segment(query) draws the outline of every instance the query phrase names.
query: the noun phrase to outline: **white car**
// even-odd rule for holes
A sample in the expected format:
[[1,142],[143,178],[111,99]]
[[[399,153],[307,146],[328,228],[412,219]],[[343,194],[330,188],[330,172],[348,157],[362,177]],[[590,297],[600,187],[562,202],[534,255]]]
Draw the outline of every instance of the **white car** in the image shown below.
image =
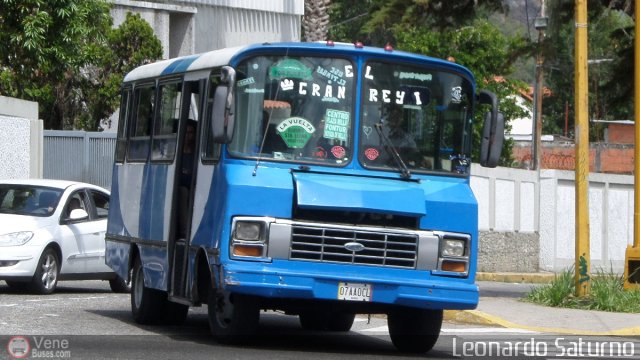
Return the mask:
[[0,180],[0,279],[5,281],[12,288],[29,290],[35,293],[48,294],[54,291],[59,280],[71,280],[98,279],[109,280],[112,291],[120,292],[130,292],[130,283],[116,275],[105,263],[105,236],[109,206],[109,192],[101,187],[85,183],[57,180],[31,179],[29,180]]

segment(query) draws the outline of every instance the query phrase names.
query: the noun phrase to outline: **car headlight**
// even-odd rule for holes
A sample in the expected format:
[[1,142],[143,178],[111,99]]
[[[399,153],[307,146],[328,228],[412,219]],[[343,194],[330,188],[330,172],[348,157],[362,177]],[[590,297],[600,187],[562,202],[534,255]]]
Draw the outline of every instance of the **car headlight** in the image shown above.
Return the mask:
[[459,257],[464,256],[465,252],[465,241],[456,239],[444,239],[443,244],[442,252],[442,256],[454,256]]
[[0,246],[18,246],[23,245],[33,238],[34,233],[30,231],[20,231],[22,232],[17,232],[0,235]]

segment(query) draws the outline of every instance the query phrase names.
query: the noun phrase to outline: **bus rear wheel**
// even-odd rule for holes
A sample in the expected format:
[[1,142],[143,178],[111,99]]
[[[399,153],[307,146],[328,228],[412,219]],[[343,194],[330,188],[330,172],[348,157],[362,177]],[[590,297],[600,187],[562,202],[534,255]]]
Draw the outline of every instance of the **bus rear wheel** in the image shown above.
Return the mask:
[[251,296],[231,293],[224,291],[216,291],[212,289],[209,293],[208,308],[208,316],[211,332],[215,339],[219,342],[229,344],[235,344],[248,341],[256,334],[259,322],[260,310],[257,299]]
[[432,349],[438,339],[443,319],[443,310],[416,309],[414,308],[403,308],[392,311],[388,315],[388,326],[391,339],[395,347],[400,351],[410,353],[425,353]]
[[166,295],[161,291],[149,288],[144,285],[144,275],[141,261],[139,257],[134,260],[131,285],[131,306],[133,318],[137,323],[144,324],[151,324],[158,323],[161,318],[162,312],[166,299]]

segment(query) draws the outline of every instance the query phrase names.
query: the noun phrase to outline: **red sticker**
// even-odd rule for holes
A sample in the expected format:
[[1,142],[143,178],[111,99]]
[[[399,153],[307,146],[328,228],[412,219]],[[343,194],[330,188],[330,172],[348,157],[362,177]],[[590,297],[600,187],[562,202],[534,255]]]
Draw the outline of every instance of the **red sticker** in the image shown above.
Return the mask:
[[367,158],[368,159],[372,161],[378,158],[379,154],[378,150],[374,148],[367,148],[364,153]]
[[313,151],[313,156],[317,158],[322,158],[326,159],[327,157],[327,153],[325,149],[319,146],[318,146],[314,152]]
[[339,159],[344,157],[346,153],[345,149],[341,146],[334,146],[333,148],[332,146],[331,153],[335,156],[333,157],[339,158]]

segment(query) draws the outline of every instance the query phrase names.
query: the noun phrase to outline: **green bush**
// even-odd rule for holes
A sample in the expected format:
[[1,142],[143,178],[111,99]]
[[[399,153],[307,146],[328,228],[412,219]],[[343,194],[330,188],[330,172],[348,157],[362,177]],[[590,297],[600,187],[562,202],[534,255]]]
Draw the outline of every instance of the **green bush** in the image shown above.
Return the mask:
[[547,284],[534,288],[527,295],[524,300],[530,302],[548,306],[616,312],[640,313],[640,290],[636,289],[628,290],[624,290],[623,286],[624,282],[624,276],[616,274],[611,270],[607,272],[600,269],[596,273],[591,279],[591,288],[587,296],[583,298],[579,298],[575,296],[574,268],[570,268],[556,275],[553,281]]

